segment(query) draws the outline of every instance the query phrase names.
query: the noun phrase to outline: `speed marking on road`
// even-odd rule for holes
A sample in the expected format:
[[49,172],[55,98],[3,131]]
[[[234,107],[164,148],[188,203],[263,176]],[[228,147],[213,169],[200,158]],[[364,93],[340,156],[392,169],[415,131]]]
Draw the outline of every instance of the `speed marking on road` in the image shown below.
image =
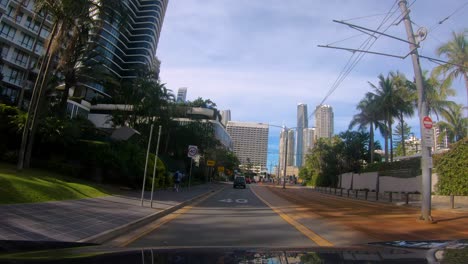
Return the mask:
[[223,199],[218,201],[221,202],[230,203],[234,202],[237,203],[244,204],[248,203],[248,200],[246,199],[235,199],[235,200],[228,198],[229,199]]

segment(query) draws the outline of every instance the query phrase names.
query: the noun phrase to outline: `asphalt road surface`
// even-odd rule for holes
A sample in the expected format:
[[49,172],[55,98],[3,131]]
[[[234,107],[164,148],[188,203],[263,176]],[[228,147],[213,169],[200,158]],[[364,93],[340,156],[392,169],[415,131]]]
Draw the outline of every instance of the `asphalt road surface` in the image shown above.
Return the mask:
[[257,197],[247,185],[247,189],[233,189],[231,185],[227,185],[225,189],[192,206],[188,211],[178,214],[178,216],[129,244],[126,247],[159,247],[163,246],[176,247],[201,247],[222,246],[227,247],[231,246],[244,247],[304,247],[317,246],[314,242],[285,220]]

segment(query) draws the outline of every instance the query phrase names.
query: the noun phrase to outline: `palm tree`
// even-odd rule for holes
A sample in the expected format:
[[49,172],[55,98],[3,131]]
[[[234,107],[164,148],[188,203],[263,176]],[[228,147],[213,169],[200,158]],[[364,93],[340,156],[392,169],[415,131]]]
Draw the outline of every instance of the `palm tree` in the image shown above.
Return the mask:
[[363,129],[369,126],[369,139],[370,159],[370,163],[374,163],[374,152],[375,148],[374,143],[374,134],[375,128],[381,127],[383,125],[380,121],[380,117],[378,115],[377,106],[375,98],[375,95],[371,93],[367,93],[364,98],[360,101],[356,107],[359,113],[355,114],[349,125],[349,129],[351,129],[357,125],[359,129]]
[[98,26],[102,21],[95,16],[101,11],[104,12],[103,7],[107,10],[109,6],[114,6],[121,1],[105,0],[98,1],[90,0],[64,0],[60,1],[52,0],[35,0],[35,11],[48,13],[52,19],[52,30],[48,38],[47,46],[36,81],[34,85],[32,98],[28,110],[28,120],[24,130],[19,154],[18,165],[19,170],[23,169],[23,165],[29,166],[30,155],[34,141],[36,121],[41,99],[43,96],[44,87],[47,85],[52,59],[61,54],[57,69],[64,77],[65,81],[65,88],[62,98],[62,106],[64,100],[66,105],[66,100],[68,97],[68,89],[74,84],[77,61],[80,59],[83,51],[82,46],[87,44],[89,31],[94,26]]
[[462,110],[462,105],[455,104],[451,105],[445,110],[441,113],[446,121],[442,121],[438,122],[438,125],[443,134],[447,135],[451,143],[456,142],[467,136],[468,134],[467,130],[468,126],[468,117],[463,117]]
[[[396,112],[396,117],[399,123],[399,127],[404,128],[405,122],[404,118],[413,116],[414,112],[415,104],[413,103],[417,98],[416,89],[415,91],[414,86],[410,85],[403,73],[398,72],[391,72],[390,74],[394,87],[395,93],[394,108]],[[405,145],[406,134],[404,133],[405,129],[401,129],[398,131],[402,133],[399,134],[401,142],[403,156],[407,155]],[[389,145],[393,146],[393,142]],[[392,152],[392,160],[393,158],[393,150]]]
[[459,77],[464,76],[465,84],[467,92],[467,100],[468,98],[468,42],[466,38],[468,31],[466,28],[464,31],[459,33],[453,32],[453,38],[448,42],[440,46],[436,51],[439,56],[444,56],[448,62],[439,66],[435,68],[434,73],[438,75],[442,74],[444,77],[446,82],[450,82]]
[[[385,161],[388,162],[389,158],[389,137],[392,142],[391,133],[392,129],[393,117],[397,115],[395,104],[396,99],[393,82],[391,76],[384,77],[381,73],[378,77],[379,81],[378,86],[375,85],[369,82],[370,86],[374,89],[374,93],[373,93],[376,103],[379,107],[378,111],[380,112],[383,122],[385,127],[381,127],[381,132],[383,132],[385,141]],[[392,151],[391,160],[393,160],[393,149],[394,148],[390,147],[391,151]]]

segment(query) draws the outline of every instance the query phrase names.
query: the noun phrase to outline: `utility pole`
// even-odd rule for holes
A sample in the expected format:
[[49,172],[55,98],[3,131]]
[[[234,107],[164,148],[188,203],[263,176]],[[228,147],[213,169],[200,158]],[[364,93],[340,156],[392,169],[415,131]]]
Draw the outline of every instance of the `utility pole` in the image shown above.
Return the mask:
[[420,127],[421,138],[422,142],[421,151],[422,184],[422,194],[421,213],[420,220],[431,222],[433,221],[431,214],[431,169],[429,165],[432,164],[431,159],[431,150],[428,144],[424,144],[425,137],[424,136],[424,129],[423,118],[427,115],[427,111],[425,97],[425,93],[423,84],[422,73],[419,61],[419,55],[417,50],[418,46],[414,35],[411,22],[409,16],[409,11],[407,7],[407,0],[399,0],[399,6],[403,16],[403,20],[405,25],[410,48],[418,96],[418,108]]
[[286,182],[287,164],[288,146],[288,130],[285,126],[284,129],[284,134],[286,135],[285,144],[285,149],[284,154],[285,152],[284,159],[284,166],[283,183],[283,189],[286,189]]

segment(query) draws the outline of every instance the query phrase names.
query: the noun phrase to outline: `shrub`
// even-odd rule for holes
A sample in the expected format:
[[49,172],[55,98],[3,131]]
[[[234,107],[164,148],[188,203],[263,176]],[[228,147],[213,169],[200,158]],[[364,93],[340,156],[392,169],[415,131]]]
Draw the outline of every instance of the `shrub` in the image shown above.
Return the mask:
[[439,180],[437,186],[438,192],[442,195],[468,195],[468,138],[464,138],[452,146],[452,147],[448,152],[434,156],[434,161],[435,169],[439,176]]

